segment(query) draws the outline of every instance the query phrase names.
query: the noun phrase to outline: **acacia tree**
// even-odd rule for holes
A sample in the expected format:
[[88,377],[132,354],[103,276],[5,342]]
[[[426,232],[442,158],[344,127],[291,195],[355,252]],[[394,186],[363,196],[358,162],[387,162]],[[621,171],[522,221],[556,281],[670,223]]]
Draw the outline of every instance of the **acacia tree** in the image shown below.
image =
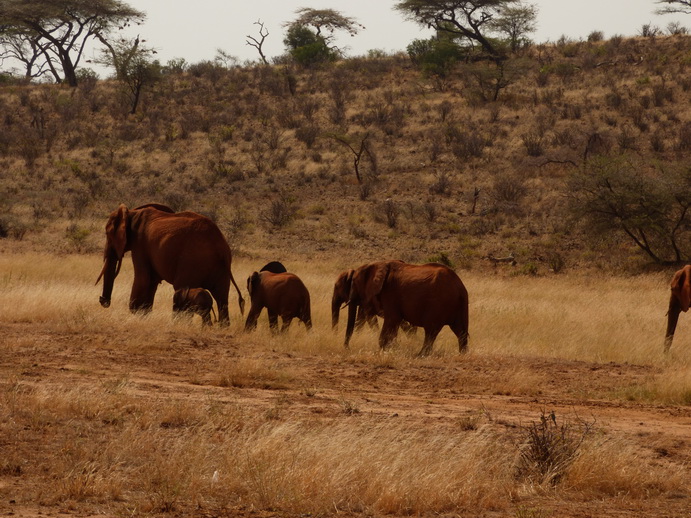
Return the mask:
[[45,47],[41,45],[39,36],[14,31],[12,32],[8,31],[0,35],[0,62],[9,59],[14,61],[20,63],[23,68],[24,77],[28,80],[39,77],[52,72],[57,81],[60,77],[54,69],[50,67],[50,62],[44,59]]
[[130,114],[135,114],[139,104],[144,88],[161,80],[161,67],[158,61],[151,60],[150,56],[157,52],[153,49],[140,45],[141,41],[138,37],[133,40],[120,39],[112,43],[99,36],[96,36],[106,48],[100,62],[115,69],[116,77],[124,86],[130,103]]
[[650,258],[657,263],[688,261],[691,256],[691,249],[688,244],[691,237],[691,169],[684,164],[674,165],[667,170],[649,167],[623,157],[598,157],[587,162],[584,168],[574,173],[569,182],[570,207],[573,215],[587,225],[589,234],[596,236],[607,236],[618,235],[625,236]]
[[519,0],[401,0],[393,7],[408,18],[423,26],[429,27],[441,32],[447,32],[457,37],[466,39],[473,43],[478,43],[488,55],[495,59],[502,59],[502,52],[486,34],[492,30],[491,22],[499,17],[503,9],[519,2]]
[[656,10],[656,14],[669,14],[676,13],[691,14],[691,0],[657,0],[656,3],[664,6]]
[[515,52],[525,44],[527,34],[536,30],[537,7],[533,5],[517,5],[515,6],[508,6],[502,10],[500,16],[495,19],[491,22],[490,27],[493,31],[506,36],[512,52]]
[[[0,32],[4,35],[13,34],[22,34],[34,39],[42,50],[40,54],[59,80],[63,80],[74,87],[78,84],[76,70],[82,57],[87,42],[98,35],[105,39],[116,29],[120,29],[133,22],[142,22],[146,14],[132,8],[119,0],[0,0]],[[62,78],[57,71],[62,70]]]
[[298,18],[283,25],[287,28],[287,35],[284,42],[292,55],[300,60],[316,61],[311,57],[315,56],[321,60],[328,60],[343,53],[333,42],[336,31],[346,31],[350,36],[354,36],[364,27],[353,18],[348,17],[333,9],[300,8],[296,12]]

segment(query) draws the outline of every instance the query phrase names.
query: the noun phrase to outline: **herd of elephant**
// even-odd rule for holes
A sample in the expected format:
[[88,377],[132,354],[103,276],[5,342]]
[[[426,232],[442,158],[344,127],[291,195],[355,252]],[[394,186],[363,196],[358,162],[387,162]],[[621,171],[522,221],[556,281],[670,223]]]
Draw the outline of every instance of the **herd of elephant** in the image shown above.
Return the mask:
[[[99,301],[103,307],[109,307],[114,283],[126,252],[131,251],[134,274],[129,306],[134,312],[147,312],[151,310],[158,285],[164,280],[174,287],[173,311],[185,314],[200,313],[204,324],[210,324],[213,301],[217,304],[219,325],[229,325],[228,299],[231,282],[237,291],[240,311],[243,316],[245,302],[231,271],[231,250],[221,231],[211,219],[193,212],[176,212],[164,205],[153,203],[130,209],[121,204],[107,220],[103,268],[96,282],[103,278],[103,290]],[[384,318],[379,337],[380,348],[387,348],[396,337],[399,327],[410,330],[421,326],[425,334],[420,356],[430,355],[435,338],[447,324],[457,337],[460,352],[466,352],[468,345],[468,292],[457,274],[445,265],[434,263],[415,265],[396,260],[369,263],[343,272],[336,278],[332,300],[332,327],[336,327],[341,307],[348,306],[348,318],[345,339],[346,348],[355,329],[367,323],[375,327],[378,317]],[[246,331],[256,328],[259,315],[266,307],[271,328],[277,330],[280,315],[283,332],[296,317],[309,329],[312,325],[309,292],[302,281],[278,262],[273,261],[251,275],[246,282],[251,304],[245,324]],[[691,303],[691,266],[686,266],[673,277],[664,351],[670,348],[680,312],[687,312]]]

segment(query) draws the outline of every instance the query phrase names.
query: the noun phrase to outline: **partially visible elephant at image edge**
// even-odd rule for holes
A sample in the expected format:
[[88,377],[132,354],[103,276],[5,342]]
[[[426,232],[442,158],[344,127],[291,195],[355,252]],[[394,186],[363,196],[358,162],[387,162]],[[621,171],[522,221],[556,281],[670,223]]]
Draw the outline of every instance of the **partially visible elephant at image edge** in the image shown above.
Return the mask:
[[669,351],[672,344],[680,313],[688,311],[691,304],[691,265],[687,265],[675,273],[671,282],[671,292],[668,311],[667,315],[668,319],[664,348],[665,352]]
[[237,290],[240,310],[244,315],[244,300],[231,272],[231,250],[225,238],[215,223],[209,219],[193,212],[175,212],[167,206],[158,204],[147,204],[131,210],[122,204],[110,216],[106,225],[106,242],[103,268],[96,282],[103,278],[104,283],[100,302],[103,307],[109,307],[115,278],[119,272],[125,253],[131,251],[134,273],[129,305],[130,311],[151,311],[158,285],[163,281],[170,282],[175,290],[187,287],[197,287],[209,290],[218,305],[219,321],[221,325],[229,325],[228,300],[231,281]]

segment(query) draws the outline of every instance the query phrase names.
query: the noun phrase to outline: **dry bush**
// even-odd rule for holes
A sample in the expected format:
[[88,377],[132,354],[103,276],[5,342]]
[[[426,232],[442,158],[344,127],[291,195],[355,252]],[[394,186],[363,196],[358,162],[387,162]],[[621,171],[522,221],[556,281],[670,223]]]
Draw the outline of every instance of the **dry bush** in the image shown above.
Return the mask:
[[583,442],[592,432],[592,425],[587,423],[572,423],[568,421],[557,422],[555,411],[547,413],[543,410],[538,421],[534,421],[525,428],[526,439],[520,450],[517,468],[517,476],[521,479],[528,479],[539,485],[558,485],[578,456]]

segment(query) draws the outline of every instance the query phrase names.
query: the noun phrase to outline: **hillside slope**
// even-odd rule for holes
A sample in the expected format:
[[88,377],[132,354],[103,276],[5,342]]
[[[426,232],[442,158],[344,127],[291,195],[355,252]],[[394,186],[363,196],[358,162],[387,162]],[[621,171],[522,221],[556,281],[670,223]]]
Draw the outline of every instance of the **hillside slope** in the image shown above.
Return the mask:
[[111,81],[85,81],[76,89],[53,85],[3,85],[0,90],[3,130],[0,134],[0,191],[2,198],[0,233],[10,239],[3,248],[96,252],[102,247],[102,227],[108,213],[120,202],[132,206],[153,201],[205,213],[219,222],[237,252],[259,257],[328,256],[345,262],[393,256],[412,261],[441,260],[465,267],[492,266],[491,257],[516,257],[516,271],[529,274],[586,266],[639,269],[649,261],[624,234],[610,233],[596,238],[569,207],[571,176],[596,156],[620,156],[642,168],[686,167],[691,149],[691,37],[675,36],[650,39],[613,38],[602,42],[567,42],[533,47],[507,65],[497,101],[490,102],[496,82],[482,64],[459,64],[447,79],[424,77],[405,56],[347,59],[325,69],[309,70],[280,66],[224,68],[207,61],[165,74],[162,81],[147,91],[137,114],[131,116],[118,84]]

